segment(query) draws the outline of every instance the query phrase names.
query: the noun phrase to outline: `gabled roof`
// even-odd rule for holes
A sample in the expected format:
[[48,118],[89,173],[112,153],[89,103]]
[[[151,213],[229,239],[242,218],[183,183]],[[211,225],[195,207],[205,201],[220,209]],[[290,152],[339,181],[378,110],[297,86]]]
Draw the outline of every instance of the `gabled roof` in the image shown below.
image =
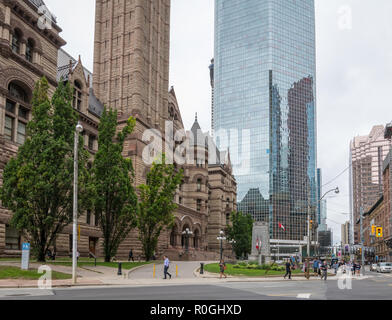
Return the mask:
[[[68,80],[69,73],[70,71],[70,66],[73,72],[79,63],[79,60],[74,59],[74,58],[65,51],[63,49],[59,49],[58,52],[58,60],[57,64],[58,68],[57,73],[57,81],[60,81],[61,77],[65,80]],[[87,68],[83,67],[84,74],[86,79],[90,79],[90,83],[89,84],[90,88],[92,87],[93,79],[93,74]]]
[[87,84],[88,78],[90,82],[89,85],[89,98],[88,105],[89,103],[88,109],[91,113],[99,117],[103,114],[104,106],[98,99],[95,95],[92,87],[93,79],[92,80],[93,75],[90,71],[83,66],[79,56],[79,60],[74,59],[74,58],[62,49],[58,49],[58,60],[57,79],[58,83],[62,78],[64,82],[69,80],[69,76],[80,64],[83,69],[83,71],[85,78]]

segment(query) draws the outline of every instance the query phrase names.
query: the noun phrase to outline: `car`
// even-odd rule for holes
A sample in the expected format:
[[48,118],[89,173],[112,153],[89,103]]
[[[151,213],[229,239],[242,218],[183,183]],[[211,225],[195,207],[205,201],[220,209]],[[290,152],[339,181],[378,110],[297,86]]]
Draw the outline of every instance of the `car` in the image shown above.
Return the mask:
[[370,271],[376,271],[377,269],[377,264],[374,263],[370,265]]
[[386,272],[391,273],[392,271],[392,263],[386,262],[382,262],[377,264],[377,272],[381,273]]

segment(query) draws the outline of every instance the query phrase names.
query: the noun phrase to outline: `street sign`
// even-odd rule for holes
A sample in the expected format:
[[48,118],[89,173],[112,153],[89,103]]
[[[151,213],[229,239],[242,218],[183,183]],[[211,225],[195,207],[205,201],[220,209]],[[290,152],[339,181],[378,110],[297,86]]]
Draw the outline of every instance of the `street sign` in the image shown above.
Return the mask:
[[29,265],[30,249],[30,243],[23,243],[22,248],[22,257],[21,266],[21,270],[27,270],[29,269]]

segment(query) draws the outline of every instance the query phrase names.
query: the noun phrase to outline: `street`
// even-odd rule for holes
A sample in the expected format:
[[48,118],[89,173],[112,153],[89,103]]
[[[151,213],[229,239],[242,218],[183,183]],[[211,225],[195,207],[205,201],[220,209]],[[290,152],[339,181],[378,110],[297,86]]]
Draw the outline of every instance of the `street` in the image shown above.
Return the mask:
[[49,290],[29,289],[0,289],[0,300],[102,300],[308,300],[390,300],[392,296],[392,274],[380,274],[367,272],[366,278],[360,280],[356,279],[352,281],[352,290],[343,290],[339,289],[337,280],[333,279],[326,281],[317,280],[305,281],[289,281],[247,282],[228,282],[205,284],[186,284],[182,285],[172,284],[168,281],[168,285],[136,286],[114,286],[67,288]]

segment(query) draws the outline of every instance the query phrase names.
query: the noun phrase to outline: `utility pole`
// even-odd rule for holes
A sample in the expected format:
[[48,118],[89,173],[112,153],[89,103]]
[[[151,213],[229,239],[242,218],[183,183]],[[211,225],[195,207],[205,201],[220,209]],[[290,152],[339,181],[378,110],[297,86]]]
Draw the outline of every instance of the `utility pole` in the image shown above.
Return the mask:
[[360,210],[360,227],[361,245],[361,262],[362,266],[361,271],[362,269],[362,275],[365,275],[365,264],[364,247],[364,241],[363,224],[363,208],[361,205]]

